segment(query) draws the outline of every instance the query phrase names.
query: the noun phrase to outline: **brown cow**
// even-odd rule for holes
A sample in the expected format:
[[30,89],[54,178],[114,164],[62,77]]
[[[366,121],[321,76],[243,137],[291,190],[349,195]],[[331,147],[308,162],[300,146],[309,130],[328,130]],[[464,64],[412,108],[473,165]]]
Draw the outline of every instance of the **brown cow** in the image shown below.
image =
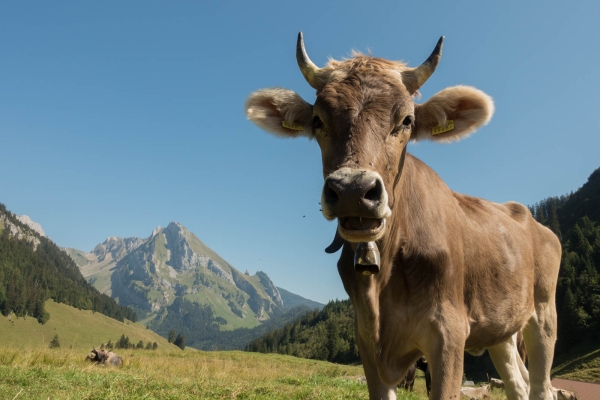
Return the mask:
[[431,386],[430,375],[429,377],[427,362],[425,358],[421,357],[418,361],[409,368],[404,378],[397,387],[403,388],[411,392],[413,391],[414,383],[416,376],[416,370],[418,369],[422,370],[425,374],[426,382],[426,386],[428,395],[429,395]]
[[[432,371],[432,399],[456,399],[460,396],[464,351],[480,354],[487,348],[505,385],[508,398],[552,399],[550,372],[556,335],[555,291],[561,255],[560,242],[551,231],[535,221],[526,207],[514,202],[499,204],[453,192],[432,169],[406,152],[407,142],[423,140],[450,142],[467,136],[489,121],[494,109],[492,98],[479,90],[464,85],[446,88],[422,104],[415,104],[413,97],[435,69],[441,57],[442,37],[426,62],[415,69],[404,64],[359,54],[342,61],[331,60],[324,68],[318,68],[307,56],[300,33],[296,53],[299,66],[306,80],[316,91],[316,101],[312,106],[293,91],[280,88],[263,89],[253,93],[246,102],[246,113],[249,119],[267,131],[286,137],[306,136],[317,141],[321,151],[324,183],[321,200],[323,214],[327,220],[338,220],[336,238],[327,251],[334,251],[344,246],[337,267],[355,310],[356,338],[372,399],[395,399],[396,386],[405,376],[408,368],[424,354]],[[517,351],[515,334],[523,328],[529,361],[529,375]]]
[[121,357],[110,351],[108,351],[102,348],[98,349],[94,348],[87,356],[86,359],[97,364],[108,365],[118,367],[123,365],[123,361]]
[[559,400],[577,400],[577,395],[573,392],[562,389],[554,389],[556,393],[556,399]]
[[414,382],[416,377],[416,371],[417,369],[416,364],[411,365],[408,370],[404,378],[397,387],[403,388],[411,392],[413,391]]
[[485,385],[480,387],[474,388],[476,387],[463,387],[461,390],[461,397],[466,398],[470,400],[475,400],[489,398],[489,393],[490,385]]

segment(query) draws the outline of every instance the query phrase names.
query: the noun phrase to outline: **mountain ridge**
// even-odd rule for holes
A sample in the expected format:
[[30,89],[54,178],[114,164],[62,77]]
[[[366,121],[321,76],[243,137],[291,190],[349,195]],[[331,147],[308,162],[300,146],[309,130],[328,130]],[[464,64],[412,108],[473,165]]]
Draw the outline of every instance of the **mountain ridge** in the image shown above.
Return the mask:
[[171,222],[165,227],[157,226],[147,238],[132,237],[122,238],[111,236],[97,245],[90,253],[71,248],[63,249],[76,262],[85,278],[99,290],[118,300],[120,304],[133,307],[143,321],[165,318],[167,308],[178,298],[212,307],[216,318],[222,317],[226,322],[221,329],[252,328],[298,305],[305,305],[313,309],[322,305],[286,291],[286,300],[294,299],[291,305],[286,306],[279,289],[262,270],[253,275],[239,271],[179,222]]

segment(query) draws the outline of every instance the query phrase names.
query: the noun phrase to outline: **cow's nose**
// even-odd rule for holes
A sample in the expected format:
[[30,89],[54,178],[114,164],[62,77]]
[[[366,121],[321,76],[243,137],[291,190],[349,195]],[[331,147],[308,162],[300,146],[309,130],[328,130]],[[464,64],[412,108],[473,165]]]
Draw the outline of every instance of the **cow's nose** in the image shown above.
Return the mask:
[[384,200],[384,186],[382,181],[377,175],[360,172],[351,176],[334,174],[326,178],[323,193],[324,200],[328,206],[335,209],[341,215],[356,215],[360,209],[367,209],[374,208]]

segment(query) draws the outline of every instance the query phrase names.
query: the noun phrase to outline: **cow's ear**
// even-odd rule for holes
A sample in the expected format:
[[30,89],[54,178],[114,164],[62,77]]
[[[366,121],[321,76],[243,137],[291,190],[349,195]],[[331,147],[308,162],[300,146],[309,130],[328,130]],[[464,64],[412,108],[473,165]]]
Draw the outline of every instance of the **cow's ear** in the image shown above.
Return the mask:
[[425,139],[440,142],[449,142],[462,139],[489,122],[494,112],[494,104],[492,98],[483,92],[475,88],[467,86],[455,86],[443,90],[439,92],[426,102],[415,107],[415,127],[412,134],[411,139],[417,141]]
[[263,129],[282,137],[296,137],[301,136],[312,137],[312,106],[301,98],[298,94],[291,90],[280,88],[269,88],[267,89],[262,89],[252,93],[248,98],[245,104],[245,109],[247,118]]

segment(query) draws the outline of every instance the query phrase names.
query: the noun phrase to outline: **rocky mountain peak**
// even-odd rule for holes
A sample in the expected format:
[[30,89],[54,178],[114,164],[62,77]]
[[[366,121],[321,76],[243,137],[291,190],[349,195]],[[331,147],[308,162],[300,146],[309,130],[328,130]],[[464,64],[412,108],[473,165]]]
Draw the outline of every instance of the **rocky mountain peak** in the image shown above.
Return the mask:
[[29,216],[25,215],[20,215],[22,216],[16,216],[17,219],[22,223],[30,228],[36,232],[41,236],[42,236],[46,237],[45,233],[40,224],[31,220]]
[[261,283],[265,289],[266,293],[270,296],[274,303],[283,308],[284,307],[284,303],[279,292],[277,288],[270,279],[267,274],[261,271],[257,271],[256,274],[258,276]]
[[102,243],[96,246],[92,251],[93,254],[97,256],[99,262],[103,262],[110,253],[112,259],[118,262],[119,261],[136,248],[142,244],[147,240],[136,237],[122,238],[110,236]]

